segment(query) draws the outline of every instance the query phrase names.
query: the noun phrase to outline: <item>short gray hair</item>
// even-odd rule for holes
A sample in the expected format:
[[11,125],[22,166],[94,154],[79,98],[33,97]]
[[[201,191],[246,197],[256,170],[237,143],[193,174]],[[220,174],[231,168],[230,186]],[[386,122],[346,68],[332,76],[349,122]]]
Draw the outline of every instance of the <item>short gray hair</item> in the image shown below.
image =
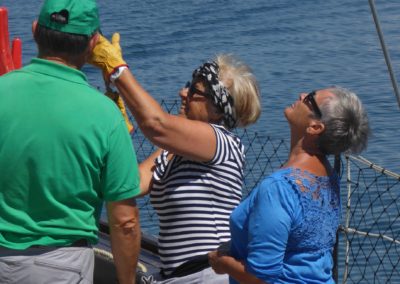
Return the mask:
[[327,89],[335,95],[333,98],[322,103],[320,107],[322,115],[321,120],[325,126],[325,130],[320,136],[318,142],[319,148],[326,154],[339,154],[345,152],[357,154],[366,148],[370,130],[367,114],[360,100],[356,94],[347,89],[338,86],[334,86]]

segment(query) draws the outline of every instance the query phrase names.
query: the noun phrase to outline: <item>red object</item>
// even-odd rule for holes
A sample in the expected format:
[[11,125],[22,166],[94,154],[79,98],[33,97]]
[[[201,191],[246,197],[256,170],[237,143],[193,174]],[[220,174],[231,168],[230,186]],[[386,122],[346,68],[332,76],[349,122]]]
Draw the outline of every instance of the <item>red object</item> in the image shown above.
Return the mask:
[[22,66],[22,42],[20,38],[15,38],[12,43],[12,50],[11,55],[12,53],[12,59],[14,64],[14,68],[17,69],[21,68]]
[[12,51],[10,49],[10,45],[8,27],[8,10],[4,7],[0,7],[0,76],[15,69],[22,67],[22,44],[21,39],[17,38],[13,40],[13,44]]

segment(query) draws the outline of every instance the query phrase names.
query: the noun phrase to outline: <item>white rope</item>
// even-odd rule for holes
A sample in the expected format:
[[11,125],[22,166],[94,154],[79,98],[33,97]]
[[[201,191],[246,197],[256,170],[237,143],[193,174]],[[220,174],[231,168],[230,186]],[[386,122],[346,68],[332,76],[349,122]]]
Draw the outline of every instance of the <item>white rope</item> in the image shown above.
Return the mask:
[[93,248],[95,255],[96,255],[100,256],[104,258],[108,261],[113,262],[113,257],[112,253],[108,252],[109,251],[104,250],[94,247]]
[[[111,253],[108,251],[98,248],[94,247],[93,249],[95,254],[96,255],[100,256],[110,262],[113,262],[114,259],[112,253]],[[142,263],[138,261],[137,268],[138,269],[142,272],[145,273],[149,272],[148,271],[147,267]]]

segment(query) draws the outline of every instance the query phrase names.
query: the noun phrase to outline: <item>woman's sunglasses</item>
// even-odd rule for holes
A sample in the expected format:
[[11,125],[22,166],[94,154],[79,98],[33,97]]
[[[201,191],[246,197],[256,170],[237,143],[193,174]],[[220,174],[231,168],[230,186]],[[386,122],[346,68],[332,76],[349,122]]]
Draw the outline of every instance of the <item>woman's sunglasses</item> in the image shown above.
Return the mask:
[[189,88],[188,93],[188,97],[192,97],[195,94],[206,97],[209,97],[209,94],[205,92],[201,91],[195,87],[196,86],[189,81],[185,84],[185,88]]
[[316,91],[311,91],[305,98],[304,96],[303,102],[307,104],[311,104],[313,111],[319,119],[320,118],[322,117],[322,114],[319,107],[318,106],[314,98],[315,94],[316,96]]

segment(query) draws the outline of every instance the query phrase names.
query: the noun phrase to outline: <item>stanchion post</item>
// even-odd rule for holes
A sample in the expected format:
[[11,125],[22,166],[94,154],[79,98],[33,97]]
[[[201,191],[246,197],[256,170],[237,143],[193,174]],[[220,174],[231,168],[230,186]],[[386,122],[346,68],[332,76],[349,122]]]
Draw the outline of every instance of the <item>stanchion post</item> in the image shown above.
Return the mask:
[[15,38],[12,43],[12,59],[14,66],[15,69],[18,69],[22,67],[22,42],[20,38]]
[[[336,241],[334,246],[333,255],[333,259],[334,265],[332,271],[332,275],[335,282],[336,283],[338,283],[339,274],[338,267],[339,239],[339,228],[336,233]],[[334,170],[336,173],[338,177],[340,177],[341,169],[341,160],[340,153],[339,155],[335,155],[334,160]]]
[[0,75],[2,75],[14,69],[14,65],[12,59],[10,49],[9,37],[8,28],[8,12],[6,8],[2,7],[0,7]]
[[22,42],[20,38],[15,38],[12,43],[12,47],[10,50],[10,44],[8,26],[8,10],[4,7],[0,7],[0,76],[13,70],[18,69],[22,67]]

